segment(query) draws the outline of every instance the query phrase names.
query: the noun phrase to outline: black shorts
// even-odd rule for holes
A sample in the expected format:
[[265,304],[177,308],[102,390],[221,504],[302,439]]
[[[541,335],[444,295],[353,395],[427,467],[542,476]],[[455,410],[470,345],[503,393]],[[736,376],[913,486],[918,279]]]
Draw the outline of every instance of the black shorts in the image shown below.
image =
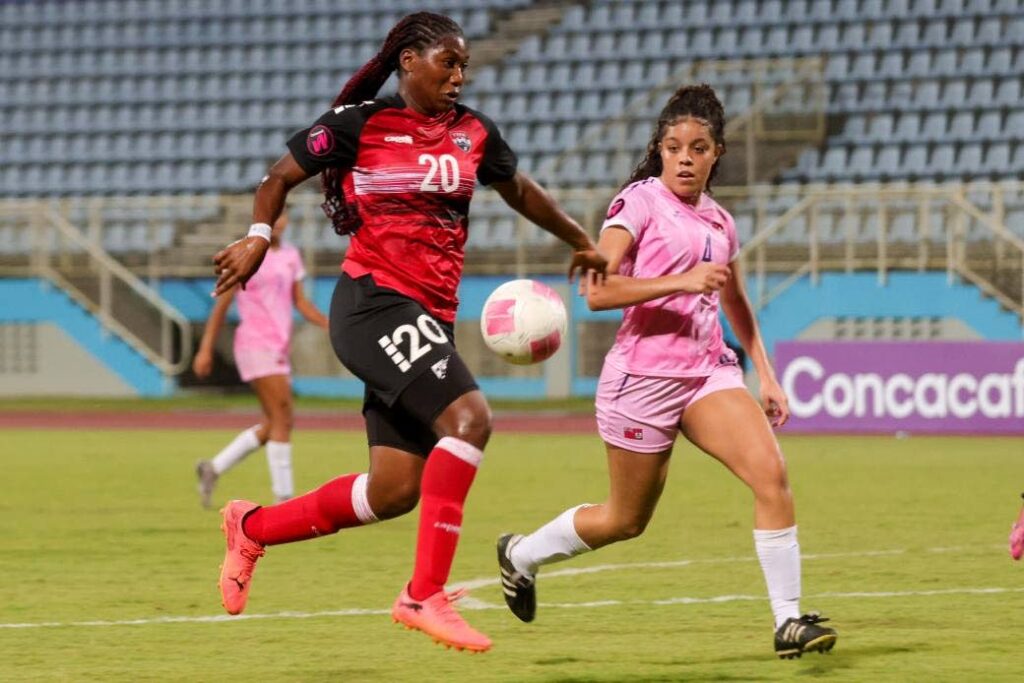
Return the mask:
[[471,373],[455,349],[453,324],[435,320],[419,303],[393,290],[377,286],[371,276],[355,278],[343,273],[335,288],[330,311],[330,334],[332,345],[339,360],[366,385],[363,412],[366,419],[369,444],[390,446],[426,456],[438,440],[431,427],[438,415],[457,398],[478,387]]

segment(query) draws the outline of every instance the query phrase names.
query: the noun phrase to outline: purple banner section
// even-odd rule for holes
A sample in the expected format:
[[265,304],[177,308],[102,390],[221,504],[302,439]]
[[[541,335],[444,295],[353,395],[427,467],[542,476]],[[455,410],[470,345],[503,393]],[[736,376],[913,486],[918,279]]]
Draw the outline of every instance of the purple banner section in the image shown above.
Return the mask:
[[1024,343],[980,342],[804,342],[777,342],[775,349],[776,371],[788,398],[792,416],[786,430],[811,433],[854,433],[1013,434],[1024,435]]

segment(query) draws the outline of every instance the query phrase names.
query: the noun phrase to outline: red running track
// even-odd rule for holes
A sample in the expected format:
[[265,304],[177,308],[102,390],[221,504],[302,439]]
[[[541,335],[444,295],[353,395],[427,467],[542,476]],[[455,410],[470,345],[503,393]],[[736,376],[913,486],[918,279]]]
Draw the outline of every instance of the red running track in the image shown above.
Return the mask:
[[[166,429],[211,430],[243,429],[256,423],[260,419],[257,413],[218,411],[123,412],[86,411],[65,413],[53,411],[0,411],[0,429],[48,429],[61,430],[84,429],[140,430]],[[542,412],[495,414],[494,426],[495,432],[596,434],[596,421],[592,414]],[[295,417],[295,428],[299,430],[364,430],[362,414],[350,412],[328,413],[299,413]]]

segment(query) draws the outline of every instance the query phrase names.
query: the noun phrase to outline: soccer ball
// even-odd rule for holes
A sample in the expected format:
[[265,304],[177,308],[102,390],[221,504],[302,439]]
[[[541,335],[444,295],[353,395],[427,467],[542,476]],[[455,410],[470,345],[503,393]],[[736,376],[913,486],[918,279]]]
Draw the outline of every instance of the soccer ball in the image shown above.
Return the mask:
[[527,279],[519,279],[504,283],[495,289],[486,300],[481,318],[481,330],[486,346],[511,364],[526,365],[541,362],[552,356],[558,349],[567,332],[567,316],[564,304],[559,294],[550,287],[538,281]]

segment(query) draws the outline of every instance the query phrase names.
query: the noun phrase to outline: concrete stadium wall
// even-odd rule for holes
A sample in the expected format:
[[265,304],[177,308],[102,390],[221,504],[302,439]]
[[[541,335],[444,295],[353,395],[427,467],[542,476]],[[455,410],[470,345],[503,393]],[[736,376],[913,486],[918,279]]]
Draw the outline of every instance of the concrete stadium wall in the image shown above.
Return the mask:
[[22,337],[31,337],[34,351],[18,352],[19,357],[36,354],[36,370],[26,373],[23,368],[32,368],[30,363],[12,358],[0,372],[0,394],[9,396],[50,394],[163,396],[173,392],[175,384],[128,344],[105,330],[94,316],[45,280],[29,278],[0,279],[0,324],[5,356],[14,350],[9,344],[23,345]]
[[[931,272],[922,273],[892,272],[883,287],[874,273],[825,273],[815,286],[806,278],[801,279],[765,307],[758,316],[769,354],[778,341],[797,339],[820,320],[839,317],[942,318],[957,322],[949,327],[963,330],[966,338],[1013,341],[1022,339],[1021,321],[971,285],[948,282],[945,273]],[[539,368],[523,369],[485,362],[487,358],[476,358],[473,344],[460,344],[483,389],[493,396],[516,398],[593,394],[597,378],[578,373],[580,341],[578,323],[616,323],[621,316],[617,311],[592,312],[562,277],[543,276],[538,278],[557,288],[566,300],[572,321],[567,347]],[[300,328],[296,336],[296,348],[304,344],[317,349],[317,363],[304,362],[319,369],[315,375],[302,374],[303,362],[292,359],[296,370],[295,388],[298,393],[315,395],[360,396],[363,385],[336,365],[336,374],[322,372],[334,363],[329,347],[317,346],[317,331],[305,332]],[[160,291],[178,309],[195,322],[204,322],[212,304],[209,294],[213,279],[166,281],[160,285]],[[486,295],[510,276],[466,276],[460,289],[460,340],[474,334]],[[307,289],[321,310],[328,311],[336,278],[320,277],[308,282]],[[771,277],[766,284],[769,289],[780,281]],[[498,371],[489,375],[481,364]]]

